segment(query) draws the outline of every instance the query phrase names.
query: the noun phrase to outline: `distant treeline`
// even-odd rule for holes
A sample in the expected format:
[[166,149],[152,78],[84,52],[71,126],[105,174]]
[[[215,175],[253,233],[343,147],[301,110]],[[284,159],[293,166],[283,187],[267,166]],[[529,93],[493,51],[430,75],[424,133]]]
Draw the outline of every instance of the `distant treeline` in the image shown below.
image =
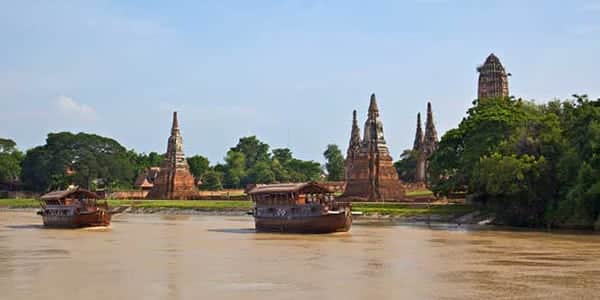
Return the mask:
[[[48,134],[45,145],[35,147],[23,153],[18,150],[14,141],[7,139],[0,139],[0,184],[16,186],[23,189],[40,192],[66,188],[70,183],[92,189],[99,187],[111,189],[131,189],[137,176],[149,167],[160,166],[164,156],[155,152],[141,153],[127,149],[113,139],[93,134],[81,133],[60,132]],[[241,188],[250,183],[296,182],[326,179],[330,180],[343,180],[343,157],[337,145],[328,145],[324,155],[328,163],[322,168],[318,162],[301,160],[293,157],[291,150],[286,148],[270,149],[269,145],[260,141],[254,136],[240,138],[238,144],[230,149],[225,156],[225,163],[212,165],[205,156],[195,155],[187,158],[191,173],[203,182],[202,188],[212,190],[227,188]]]

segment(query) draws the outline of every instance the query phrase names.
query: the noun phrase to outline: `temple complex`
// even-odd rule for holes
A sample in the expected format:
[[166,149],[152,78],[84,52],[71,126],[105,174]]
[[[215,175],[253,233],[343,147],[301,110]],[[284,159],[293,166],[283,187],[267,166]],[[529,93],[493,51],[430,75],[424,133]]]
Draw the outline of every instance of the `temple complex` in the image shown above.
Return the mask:
[[379,110],[377,104],[375,94],[371,95],[367,119],[365,123],[363,138],[361,139],[355,110],[353,113],[353,121],[351,135],[345,163],[346,187],[344,194],[340,197],[356,201],[399,201],[404,199],[405,194],[405,190],[400,181],[384,138],[382,122],[379,117]]
[[433,117],[432,107],[430,101],[427,104],[427,115],[425,129],[425,135],[422,134],[420,112],[417,116],[417,126],[413,148],[413,151],[417,151],[417,160],[415,178],[416,182],[427,182],[428,178],[429,162],[430,157],[434,153],[438,146],[438,139]]
[[478,92],[478,99],[483,99],[501,97],[509,97],[508,82],[508,77],[511,74],[507,74],[504,68],[497,57],[493,53],[488,56],[483,65],[476,69],[479,73]]
[[152,188],[146,198],[153,199],[190,199],[197,195],[197,192],[193,175],[190,173],[188,164],[183,151],[183,140],[180,131],[177,116],[177,112],[174,112],[171,134],[168,140],[167,152],[164,156],[158,175],[154,180]]

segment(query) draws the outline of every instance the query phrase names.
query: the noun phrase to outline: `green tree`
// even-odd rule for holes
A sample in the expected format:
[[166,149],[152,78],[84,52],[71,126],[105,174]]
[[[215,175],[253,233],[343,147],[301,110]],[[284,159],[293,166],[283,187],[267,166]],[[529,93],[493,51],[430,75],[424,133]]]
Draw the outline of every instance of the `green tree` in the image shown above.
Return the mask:
[[206,157],[199,155],[195,155],[191,157],[186,158],[190,169],[190,171],[195,178],[202,178],[203,174],[207,171],[209,170],[209,161]]
[[492,154],[498,150],[506,140],[510,138],[529,120],[533,118],[538,108],[527,102],[510,98],[495,98],[479,102],[475,100],[475,106],[468,110],[467,115],[456,129],[452,129],[442,136],[438,149],[431,157],[429,166],[430,180],[433,191],[439,194],[446,194],[458,190],[466,189],[470,192],[473,192],[470,185],[473,170],[480,157]]
[[230,188],[241,188],[245,178],[246,174],[245,165],[246,167],[246,162],[245,155],[238,151],[233,150],[229,150],[225,159],[226,165],[225,163],[224,183],[225,187]]
[[394,165],[401,180],[407,182],[416,182],[416,174],[417,158],[418,152],[408,149],[402,152],[400,159],[394,163]]
[[293,156],[291,150],[287,148],[278,148],[272,150],[273,158],[277,160],[280,164],[284,165],[286,164],[293,159]]
[[21,165],[23,158],[23,154],[16,149],[16,144],[13,140],[0,138],[0,183],[10,183],[18,180],[21,170]]
[[135,165],[126,149],[113,139],[91,134],[82,133],[74,134],[67,132],[49,133],[45,145],[34,148],[27,152],[23,162],[22,179],[27,188],[41,191],[49,189],[65,188],[68,183],[72,183],[87,188],[91,187],[93,181],[101,179],[110,187],[131,187],[135,174]]
[[328,175],[327,180],[332,181],[344,181],[344,159],[342,153],[337,145],[333,144],[329,144],[323,154],[326,160],[326,165],[325,165]]
[[270,160],[269,153],[269,145],[260,141],[254,136],[240,138],[238,144],[230,150],[242,153],[245,158],[246,169],[251,169],[257,162],[264,161],[262,162]]
[[210,190],[214,191],[223,189],[222,183],[223,177],[223,173],[213,170],[206,170],[208,171],[204,172],[202,184],[201,189],[204,190]]
[[262,161],[258,161],[253,167],[248,170],[248,177],[247,179],[248,183],[256,183],[258,184],[263,183],[263,184],[267,183],[271,183],[275,182],[275,173],[271,170],[271,166],[268,162]]
[[290,177],[290,181],[295,182],[318,181],[321,179],[322,171],[320,164],[316,162],[312,161],[305,161],[297,159],[293,159],[287,163],[286,168],[288,171]]

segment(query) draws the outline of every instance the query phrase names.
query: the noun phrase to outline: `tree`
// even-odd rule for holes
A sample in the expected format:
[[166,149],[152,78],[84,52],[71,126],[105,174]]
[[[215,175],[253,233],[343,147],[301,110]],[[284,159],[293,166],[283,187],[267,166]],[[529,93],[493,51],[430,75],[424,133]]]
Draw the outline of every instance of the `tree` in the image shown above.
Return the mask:
[[418,152],[408,149],[403,151],[399,160],[394,163],[394,165],[401,180],[407,182],[416,182],[416,176],[417,158]]
[[327,148],[323,154],[326,160],[326,165],[325,165],[328,175],[327,180],[332,181],[344,181],[344,159],[342,153],[337,145],[333,144],[328,144]]
[[461,121],[458,128],[449,130],[442,138],[438,146],[438,150],[430,157],[429,171],[432,190],[438,194],[447,194],[457,190],[467,189],[469,192],[473,192],[470,185],[472,172],[476,164],[482,156],[489,155],[497,151],[504,141],[510,138],[536,114],[539,114],[539,108],[527,102],[510,98],[495,98],[482,101],[475,101],[475,106],[467,110],[467,117]]
[[293,159],[287,163],[286,168],[290,176],[290,181],[294,182],[298,182],[317,181],[321,179],[322,171],[320,164],[316,162],[312,161],[305,161],[297,159]]
[[21,165],[23,158],[23,154],[16,149],[16,144],[13,140],[0,138],[0,183],[12,183],[18,179],[21,171]]
[[220,190],[223,188],[222,183],[223,177],[223,173],[217,171],[211,170],[207,170],[203,175],[203,180],[201,188],[203,190]]
[[293,156],[291,150],[287,148],[278,148],[272,150],[273,158],[277,160],[280,164],[284,165],[286,164],[293,159]]
[[209,161],[206,157],[199,155],[195,155],[191,157],[186,158],[190,169],[190,171],[195,178],[202,178],[203,174],[207,171],[209,170]]
[[246,167],[246,162],[245,155],[239,151],[229,150],[225,159],[226,163],[225,166],[224,179],[224,183],[225,187],[230,188],[241,188],[246,174],[245,165]]
[[267,161],[270,159],[269,154],[269,145],[262,142],[255,137],[257,136],[249,136],[240,138],[238,144],[230,150],[242,153],[245,158],[246,169],[253,168],[254,164],[260,161]]
[[49,133],[45,145],[34,148],[27,152],[23,162],[22,179],[27,188],[40,191],[51,189],[64,188],[70,183],[89,188],[94,180],[101,179],[109,186],[116,186],[131,187],[135,174],[135,163],[131,160],[131,156],[126,149],[113,139],[91,134],[82,133],[74,134],[67,132]]
[[253,167],[248,170],[248,177],[247,179],[248,183],[253,183],[260,184],[271,183],[275,182],[275,175],[271,168],[269,162],[259,161]]

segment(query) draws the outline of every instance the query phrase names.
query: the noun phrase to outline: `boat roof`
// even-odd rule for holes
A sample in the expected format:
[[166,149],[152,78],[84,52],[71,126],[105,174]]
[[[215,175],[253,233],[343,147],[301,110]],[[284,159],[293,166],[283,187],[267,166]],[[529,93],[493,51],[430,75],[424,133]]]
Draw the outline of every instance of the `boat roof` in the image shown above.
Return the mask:
[[331,193],[331,191],[326,187],[319,184],[315,182],[295,183],[271,184],[260,184],[250,190],[248,194],[276,193],[283,193],[300,192],[327,193]]
[[45,201],[50,200],[56,200],[64,198],[76,193],[83,194],[85,197],[90,198],[98,198],[96,194],[87,190],[78,188],[74,189],[68,190],[59,190],[50,192],[41,196],[40,199]]

